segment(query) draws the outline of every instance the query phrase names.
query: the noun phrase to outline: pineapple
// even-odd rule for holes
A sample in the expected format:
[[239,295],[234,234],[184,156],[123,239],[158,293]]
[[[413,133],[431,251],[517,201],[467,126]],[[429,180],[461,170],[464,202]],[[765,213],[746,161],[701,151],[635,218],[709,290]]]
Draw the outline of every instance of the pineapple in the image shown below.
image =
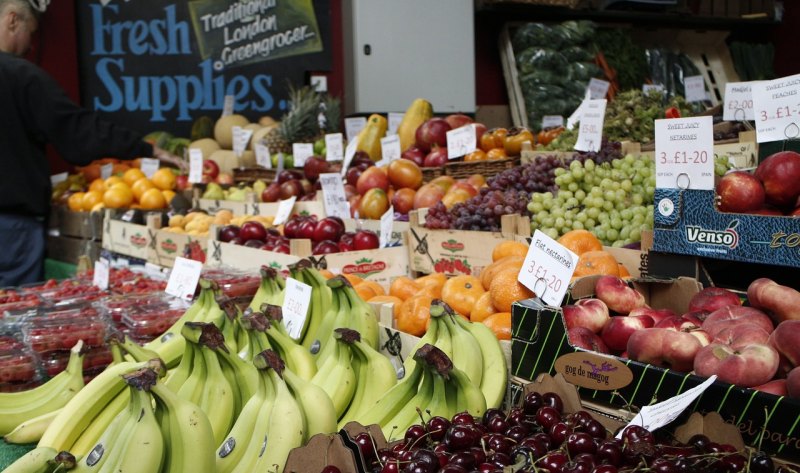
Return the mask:
[[326,94],[321,104],[325,133],[336,133],[340,131],[341,115],[341,100],[337,97]]
[[320,134],[318,118],[321,98],[309,85],[296,90],[290,84],[289,93],[289,110],[282,118],[278,126],[268,132],[264,139],[270,153],[280,153],[290,154],[292,150],[292,144],[298,142],[311,142]]

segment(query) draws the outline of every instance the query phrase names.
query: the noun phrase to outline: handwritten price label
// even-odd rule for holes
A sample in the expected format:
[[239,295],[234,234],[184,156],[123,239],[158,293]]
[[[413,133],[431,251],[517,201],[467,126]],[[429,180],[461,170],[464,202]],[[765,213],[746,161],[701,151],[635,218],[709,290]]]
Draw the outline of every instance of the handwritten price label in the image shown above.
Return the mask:
[[342,133],[325,134],[326,158],[327,161],[339,161],[343,160],[344,154],[344,139]]
[[695,76],[689,76],[684,78],[685,97],[688,102],[701,102],[706,100],[707,98],[704,79],[702,75]]
[[298,281],[292,278],[286,278],[285,296],[282,308],[283,320],[284,325],[288,333],[293,339],[297,339],[301,335],[303,326],[307,317],[310,303],[311,291],[311,286]]
[[673,188],[707,190],[714,189],[713,133],[713,118],[709,116],[655,120],[656,162],[656,188]]
[[661,84],[645,84],[642,86],[642,90],[644,94],[649,94],[650,91],[655,91],[663,94],[665,90],[665,87]]
[[326,215],[338,217],[344,219],[350,218],[349,204],[346,198],[343,181],[341,175],[333,173],[320,174],[319,178],[322,189],[324,206]]
[[110,264],[107,259],[102,257],[97,260],[94,266],[93,279],[93,285],[103,290],[108,289],[109,281],[109,268]]
[[474,124],[469,124],[446,132],[448,160],[452,160],[477,150],[477,145],[476,128]]
[[345,150],[343,166],[342,167],[341,173],[344,177],[354,157],[357,150],[359,140],[357,136],[356,138],[349,142]]
[[390,242],[393,228],[394,218],[394,211],[393,206],[390,206],[388,210],[381,216],[380,223],[380,234],[379,238],[380,244],[380,248],[386,248]]
[[366,117],[352,117],[345,119],[345,126],[346,136],[349,143],[354,140],[366,125],[367,121]]
[[195,292],[202,268],[201,262],[181,257],[176,257],[165,291],[167,294],[187,300],[191,300]]
[[233,95],[224,95],[224,102],[223,107],[222,116],[228,116],[233,114],[234,108],[234,102],[235,100]]
[[539,230],[536,230],[534,234],[522,268],[518,275],[518,281],[532,291],[547,304],[556,307],[560,306],[565,295],[570,281],[577,265],[578,255],[572,252]]
[[602,99],[606,97],[608,90],[610,86],[610,82],[603,80],[595,78],[591,78],[588,87],[589,93],[591,99]]
[[141,169],[142,173],[144,173],[147,178],[151,178],[158,170],[160,166],[160,162],[158,159],[150,158],[141,158]]
[[754,120],[754,116],[752,92],[752,84],[749,82],[727,82],[725,88],[725,93],[723,115],[723,120],[730,121],[735,121]]
[[290,216],[294,206],[297,198],[296,196],[293,196],[288,199],[280,201],[273,223],[275,225],[279,225],[287,222]]
[[202,183],[203,165],[203,155],[201,149],[189,149],[189,172],[188,181],[191,183]]
[[774,141],[781,141],[800,137],[800,74],[769,81],[762,81],[751,84],[756,125],[757,139],[758,143]]
[[255,144],[256,164],[267,169],[272,169],[272,164],[271,158],[268,147],[263,144],[259,142]]
[[253,131],[248,129],[243,128],[238,126],[234,126],[232,130],[233,132],[233,150],[237,157],[241,157],[246,148],[253,133]]
[[584,101],[585,105],[581,105],[584,109],[580,119],[579,135],[574,148],[580,151],[599,151],[601,145],[606,105],[607,101],[603,99],[592,100]]
[[399,136],[395,134],[380,139],[383,164],[388,164],[395,160],[400,159],[402,152],[401,152]]
[[313,156],[313,144],[309,143],[294,143],[292,146],[294,161],[294,167],[303,167],[307,159]]
[[404,117],[404,113],[389,112],[388,117],[388,122],[387,135],[392,135],[397,133],[397,130]]

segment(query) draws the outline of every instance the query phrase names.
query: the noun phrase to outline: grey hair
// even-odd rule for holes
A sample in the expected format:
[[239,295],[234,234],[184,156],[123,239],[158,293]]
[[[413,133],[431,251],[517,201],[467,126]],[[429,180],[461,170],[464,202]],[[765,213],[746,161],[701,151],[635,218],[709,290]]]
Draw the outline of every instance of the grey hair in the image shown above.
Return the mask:
[[29,0],[0,0],[0,14],[5,14],[8,8],[15,8],[17,12],[28,18],[38,19],[41,12],[45,10],[39,6],[40,2],[36,1],[32,2]]

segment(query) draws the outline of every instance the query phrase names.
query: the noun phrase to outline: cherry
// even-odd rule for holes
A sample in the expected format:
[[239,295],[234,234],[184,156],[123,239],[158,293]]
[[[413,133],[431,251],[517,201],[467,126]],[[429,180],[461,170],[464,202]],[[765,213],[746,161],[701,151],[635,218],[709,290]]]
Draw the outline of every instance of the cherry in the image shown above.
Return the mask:
[[553,446],[559,446],[563,444],[568,436],[573,433],[571,427],[564,422],[558,422],[549,429],[549,434],[552,441]]
[[357,444],[362,455],[365,460],[370,461],[377,458],[377,454],[373,440],[371,436],[368,432],[361,432],[354,438],[354,442]]
[[588,464],[574,461],[570,461],[561,466],[560,473],[591,473],[593,466]]
[[464,451],[462,452],[458,452],[454,454],[450,457],[448,465],[456,465],[462,467],[466,471],[470,471],[476,467],[477,463],[476,459],[471,451]]
[[552,441],[549,435],[545,433],[541,432],[540,433],[534,434],[531,438],[540,445],[544,448],[545,452],[549,451],[553,445],[552,446]]
[[580,410],[573,413],[568,416],[568,423],[574,427],[585,427],[589,422],[595,420],[586,410]]
[[451,426],[448,430],[445,436],[445,441],[452,451],[465,450],[475,445],[476,433],[466,425],[457,424]]
[[536,412],[536,421],[545,431],[549,431],[551,427],[560,421],[560,413],[554,408],[550,406],[543,406]]
[[457,465],[450,464],[438,471],[441,473],[469,473],[469,470],[461,466]]
[[495,408],[488,408],[484,413],[481,421],[484,425],[488,425],[490,421],[496,417],[505,418],[505,413],[501,409]]
[[587,433],[592,437],[596,439],[605,439],[608,433],[605,427],[602,423],[594,419],[590,419],[583,427],[583,431]]
[[467,412],[464,412],[453,415],[452,422],[454,424],[467,425],[471,425],[475,424],[475,420],[473,416]]
[[401,452],[406,450],[406,443],[401,441],[391,446],[390,450],[396,455],[397,455]]
[[536,467],[546,470],[550,473],[560,473],[562,466],[568,462],[568,458],[563,452],[557,451],[553,451],[536,461]]
[[537,392],[530,392],[525,395],[523,402],[523,409],[526,414],[531,415],[535,415],[538,409],[544,405],[543,399],[541,394]]
[[594,455],[590,453],[580,453],[572,457],[572,461],[581,463],[585,463],[589,465],[592,470],[596,465],[596,463]]
[[593,454],[597,451],[592,437],[588,433],[582,432],[573,432],[566,438],[566,445],[569,455],[573,457],[581,453]]
[[488,424],[484,424],[489,432],[498,433],[502,433],[506,431],[510,426],[509,422],[503,417],[499,416],[495,416],[489,420]]
[[478,467],[478,472],[481,473],[494,473],[500,470],[498,470],[496,465],[492,464],[493,463],[483,462],[485,463],[481,463]]
[[395,453],[389,448],[382,448],[377,451],[377,457],[378,459],[381,463],[385,463],[391,459],[395,459]]
[[655,441],[653,434],[648,430],[643,427],[636,425],[629,425],[623,430],[622,437],[623,441],[627,444],[648,443],[646,444],[654,445]]
[[532,458],[538,458],[544,455],[548,450],[542,443],[536,440],[532,437],[528,437],[522,440],[517,448],[525,448],[525,452],[530,452]]
[[685,457],[677,457],[674,461],[676,468],[677,473],[690,473],[694,471],[694,467],[692,463],[689,458]]
[[437,470],[430,468],[428,464],[417,462],[411,462],[403,469],[403,473],[433,473]]
[[736,454],[726,455],[722,458],[721,462],[725,472],[728,473],[738,473],[744,470],[748,462],[746,458],[742,454],[734,453]]
[[706,435],[702,434],[695,434],[688,440],[687,444],[693,447],[700,453],[705,453],[711,441]]
[[523,425],[526,416],[524,410],[518,407],[510,410],[506,417],[511,425]]
[[432,450],[421,448],[414,452],[412,458],[412,462],[419,464],[423,464],[427,465],[435,472],[440,466],[440,462],[439,457]]
[[559,413],[563,413],[563,402],[559,395],[555,393],[551,392],[547,392],[542,395],[543,405],[550,406],[556,409]]
[[489,450],[506,454],[510,454],[513,447],[512,442],[505,437],[501,434],[490,434],[486,440],[486,445]]
[[451,424],[449,420],[443,417],[439,416],[433,416],[427,423],[427,428],[430,439],[434,441],[441,441],[444,437],[447,431]]
[[749,468],[751,473],[773,473],[775,469],[774,463],[769,455],[762,451],[758,451],[753,454],[750,459]]
[[622,449],[618,442],[614,439],[604,440],[597,446],[595,456],[597,462],[601,464],[608,464],[617,467],[622,463]]
[[511,458],[508,454],[500,452],[495,452],[488,458],[489,462],[494,464],[496,466],[501,468],[507,466],[511,464]]
[[674,461],[664,458],[657,458],[652,462],[650,466],[654,473],[677,473],[677,467]]
[[328,465],[322,469],[320,473],[341,473],[341,470],[337,467],[333,465]]
[[787,465],[781,465],[776,467],[775,472],[776,473],[798,473],[799,470],[795,467],[791,467]]
[[608,464],[600,464],[602,465],[597,465],[592,471],[591,473],[617,473],[618,470],[616,466]]
[[420,425],[416,424],[411,426],[407,429],[405,433],[404,440],[406,444],[412,446],[417,445],[418,441],[423,438],[427,433],[424,427]]
[[520,443],[523,439],[527,437],[528,431],[524,426],[516,425],[511,427],[505,432],[505,436],[517,443]]
[[472,446],[469,451],[473,456],[476,465],[478,465],[486,462],[486,453],[482,447],[478,446]]
[[389,461],[384,463],[384,466],[381,468],[380,473],[399,473],[400,471],[399,461],[396,459],[392,459]]
[[411,461],[413,456],[414,452],[413,450],[403,450],[399,452],[398,452],[396,456],[397,459],[402,463],[407,463]]

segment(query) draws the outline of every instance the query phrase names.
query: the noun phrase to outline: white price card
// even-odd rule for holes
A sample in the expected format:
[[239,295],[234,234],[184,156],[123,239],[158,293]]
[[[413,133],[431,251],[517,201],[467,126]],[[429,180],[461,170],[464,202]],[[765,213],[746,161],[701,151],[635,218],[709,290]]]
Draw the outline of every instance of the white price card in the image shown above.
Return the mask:
[[294,143],[292,146],[294,162],[294,167],[303,167],[307,159],[313,156],[313,143]]
[[160,167],[160,160],[153,158],[141,158],[141,170],[147,178],[151,178]]
[[280,201],[273,223],[275,225],[279,225],[287,222],[290,216],[294,206],[297,199],[297,196],[293,196],[288,199]]
[[800,74],[769,81],[761,81],[752,84],[752,93],[754,108],[754,117],[756,124],[757,142],[781,141],[800,137],[800,91]]
[[203,157],[202,150],[198,149],[189,149],[189,169],[188,182],[193,183],[201,183],[203,178]]
[[167,294],[187,300],[192,300],[199,280],[202,269],[202,263],[194,260],[176,256],[165,291]]
[[607,93],[610,86],[610,82],[603,80],[595,78],[591,78],[588,87],[589,93],[591,99],[601,99],[606,98]]
[[390,112],[388,115],[388,122],[387,135],[396,134],[400,124],[404,117],[404,113]]
[[113,169],[113,164],[112,165],[111,163],[100,166],[100,178],[104,180],[108,179],[112,175]]
[[546,115],[542,117],[542,129],[556,128],[564,126],[564,120],[563,116],[559,115]]
[[326,158],[327,161],[341,161],[344,157],[344,139],[342,133],[325,134]]
[[319,175],[319,179],[322,190],[324,207],[326,215],[338,217],[343,219],[350,218],[349,204],[346,198],[342,176],[337,173],[324,173]]
[[473,124],[468,124],[461,127],[446,132],[448,160],[456,159],[477,150],[477,143],[476,126]]
[[102,290],[108,289],[109,284],[109,280],[110,264],[107,258],[100,257],[95,263],[93,273],[93,280],[92,284]]
[[580,121],[579,134],[574,149],[581,151],[599,151],[601,146],[606,105],[607,101],[603,99],[592,100],[584,101],[585,105]]
[[581,103],[576,109],[567,119],[566,128],[570,130],[574,128],[575,124],[580,121],[583,113],[587,105],[588,100],[590,100],[590,95],[587,89],[585,93],[584,99]]
[[68,172],[64,172],[56,174],[50,176],[51,181],[51,185],[55,185],[68,179]]
[[[713,375],[699,385],[664,401],[654,404],[643,406],[634,418],[630,421],[628,425],[635,425],[643,427],[651,432],[668,424],[674,420],[696,399],[710,386],[717,380],[717,375]],[[621,438],[624,428],[619,430],[616,438]]]
[[272,169],[272,162],[269,150],[266,145],[258,141],[255,145],[256,164],[267,169]]
[[380,139],[381,146],[382,160],[383,164],[388,164],[393,161],[401,158],[401,153],[402,155],[400,144],[399,135],[394,134]]
[[308,314],[312,289],[311,286],[298,281],[292,278],[286,278],[285,296],[282,307],[283,323],[290,337],[297,340],[300,336]]
[[565,295],[578,262],[579,256],[563,246],[539,230],[535,230],[532,240],[522,267],[518,275],[518,281],[532,291],[547,304],[554,307],[559,307]]
[[701,102],[706,100],[707,98],[704,79],[702,75],[695,76],[689,76],[684,78],[685,97],[688,102]]
[[367,117],[352,117],[344,119],[345,125],[345,129],[346,135],[348,142],[353,141],[367,124]]
[[344,159],[341,174],[345,175],[354,157],[357,150],[359,140],[356,136],[356,138],[349,142],[345,150]]
[[713,117],[708,116],[655,120],[655,156],[656,188],[674,188],[698,190],[714,190]]
[[253,133],[252,130],[243,128],[235,125],[232,129],[233,135],[233,150],[237,157],[241,157],[246,148]]
[[224,102],[223,107],[222,116],[228,116],[233,114],[234,110],[234,103],[235,99],[233,95],[224,95]]
[[393,229],[394,217],[394,211],[393,206],[390,206],[388,210],[381,216],[380,223],[380,233],[379,238],[380,244],[380,248],[384,248],[388,246],[391,241],[391,237]]
[[642,89],[643,93],[647,94],[651,91],[655,91],[659,92],[663,94],[665,90],[665,87],[661,84],[643,84]]
[[754,120],[752,85],[750,82],[727,82],[725,88],[723,116],[723,120],[728,121],[737,121]]
[[276,166],[276,171],[274,179],[275,182],[277,182],[278,178],[285,168],[284,160],[284,156],[282,152],[277,153]]

